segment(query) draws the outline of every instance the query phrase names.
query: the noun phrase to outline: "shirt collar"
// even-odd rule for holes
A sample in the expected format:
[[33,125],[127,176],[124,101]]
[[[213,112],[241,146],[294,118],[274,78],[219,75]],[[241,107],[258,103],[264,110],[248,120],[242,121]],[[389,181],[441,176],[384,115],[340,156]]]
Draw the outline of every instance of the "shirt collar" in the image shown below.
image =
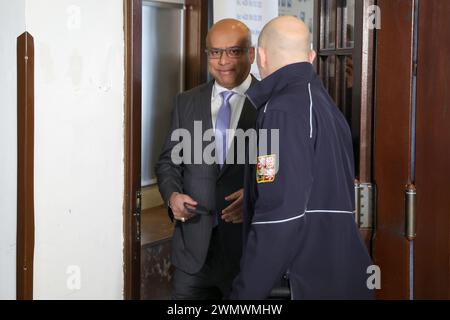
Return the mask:
[[[245,96],[245,94],[249,88],[252,82],[252,76],[249,74],[245,80],[238,86],[232,89],[231,91],[232,91],[239,95],[244,96]],[[229,89],[225,88],[220,85],[215,80],[212,92],[212,99],[214,100],[221,92],[226,91],[230,91]]]

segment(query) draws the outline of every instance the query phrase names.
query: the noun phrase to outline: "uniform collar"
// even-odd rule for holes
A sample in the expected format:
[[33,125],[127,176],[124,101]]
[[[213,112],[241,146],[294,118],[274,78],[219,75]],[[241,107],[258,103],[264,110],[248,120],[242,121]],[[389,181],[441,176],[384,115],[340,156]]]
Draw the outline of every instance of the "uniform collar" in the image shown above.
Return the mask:
[[273,94],[279,92],[287,86],[294,83],[304,81],[312,81],[315,74],[312,64],[305,62],[301,62],[288,65],[276,71],[258,83],[256,83],[247,91],[247,96],[254,106],[258,109],[265,105]]
[[[249,74],[245,80],[238,86],[230,90],[242,96],[245,96],[245,94],[249,88],[252,82],[252,76]],[[215,80],[212,92],[212,99],[214,100],[221,92],[225,91],[229,91],[229,89],[227,89],[218,84]]]

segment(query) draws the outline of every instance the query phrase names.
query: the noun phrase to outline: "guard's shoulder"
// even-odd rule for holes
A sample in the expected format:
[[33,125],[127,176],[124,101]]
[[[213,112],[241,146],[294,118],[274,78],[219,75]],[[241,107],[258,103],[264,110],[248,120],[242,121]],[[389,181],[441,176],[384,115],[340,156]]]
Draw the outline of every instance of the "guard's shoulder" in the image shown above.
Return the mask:
[[301,83],[289,86],[275,95],[273,95],[267,105],[266,111],[272,111],[285,112],[293,116],[298,115],[305,111],[309,110],[310,97],[308,83]]

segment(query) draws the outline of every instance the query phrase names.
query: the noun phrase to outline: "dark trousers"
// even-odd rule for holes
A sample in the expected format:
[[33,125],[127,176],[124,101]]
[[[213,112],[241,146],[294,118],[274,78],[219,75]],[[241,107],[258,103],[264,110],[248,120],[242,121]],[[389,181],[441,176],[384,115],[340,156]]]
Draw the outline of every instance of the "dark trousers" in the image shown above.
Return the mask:
[[223,250],[217,228],[214,228],[212,234],[205,264],[199,272],[195,274],[189,274],[177,268],[174,273],[172,298],[175,300],[214,300],[227,299],[230,293],[233,280],[237,275],[239,271],[239,261],[229,261]]

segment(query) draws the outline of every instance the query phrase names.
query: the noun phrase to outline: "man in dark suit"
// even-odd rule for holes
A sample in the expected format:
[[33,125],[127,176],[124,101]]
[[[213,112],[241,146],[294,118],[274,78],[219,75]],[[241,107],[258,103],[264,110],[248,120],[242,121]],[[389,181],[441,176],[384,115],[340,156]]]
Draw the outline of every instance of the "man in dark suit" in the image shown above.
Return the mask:
[[[172,243],[172,263],[176,268],[173,281],[173,299],[219,299],[228,297],[232,282],[238,272],[242,248],[242,212],[244,171],[245,163],[237,163],[238,153],[243,151],[232,142],[237,140],[233,130],[238,129],[246,130],[255,126],[256,110],[246,98],[245,93],[256,80],[249,74],[255,55],[254,48],[251,47],[251,33],[247,26],[237,20],[227,19],[218,22],[211,28],[206,39],[209,71],[215,80],[177,95],[172,117],[172,123],[170,131],[156,167],[156,171],[160,193],[169,208],[169,215],[176,223]],[[192,143],[181,142],[174,138],[176,132],[188,133],[194,136]],[[215,146],[215,160],[212,164],[204,158],[212,142]],[[214,138],[209,141],[195,135],[202,134],[208,129]],[[182,156],[176,160],[176,154]],[[201,139],[200,145],[195,144]]]

